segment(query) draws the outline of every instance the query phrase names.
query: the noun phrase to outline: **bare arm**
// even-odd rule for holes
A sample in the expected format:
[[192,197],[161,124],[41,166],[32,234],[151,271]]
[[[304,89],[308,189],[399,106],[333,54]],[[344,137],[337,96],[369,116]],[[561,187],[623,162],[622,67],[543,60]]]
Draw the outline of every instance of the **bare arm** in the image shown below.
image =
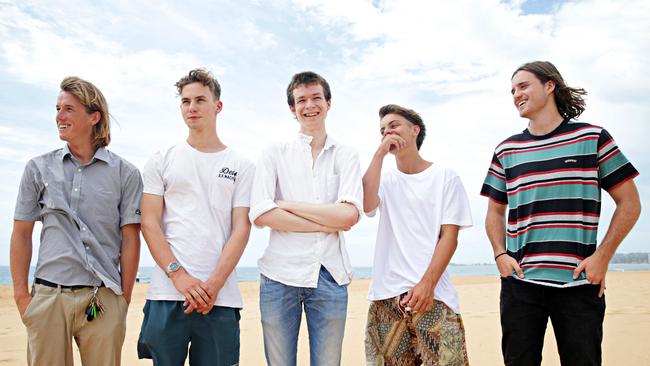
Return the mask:
[[308,220],[281,208],[275,208],[260,215],[254,222],[256,226],[267,226],[275,230],[297,232],[336,232],[337,230],[333,228],[329,228],[325,226],[312,221]]
[[440,239],[436,247],[430,263],[425,273],[420,281],[407,295],[403,300],[402,303],[409,306],[415,311],[430,311],[433,305],[433,296],[434,290],[440,277],[448,265],[457,247],[457,238],[459,230],[459,226],[455,225],[442,225]]
[[339,203],[323,204],[294,201],[276,201],[276,204],[282,209],[309,221],[325,226],[345,231],[349,230],[358,221],[359,213],[354,205],[347,203]]
[[[141,222],[142,232],[149,249],[153,257],[157,264],[161,269],[166,270],[168,264],[177,260],[168,244],[163,232],[161,223],[164,204],[164,200],[162,196],[144,193],[141,202]],[[206,307],[209,301],[209,295],[202,289],[200,280],[191,276],[182,268],[169,276],[175,287],[186,299],[193,308]]]
[[225,245],[215,271],[210,276],[204,284],[204,289],[210,297],[211,302],[206,308],[197,309],[206,315],[211,309],[227,279],[231,274],[239,261],[248,242],[251,226],[248,216],[249,209],[246,207],[236,207],[232,209],[232,226],[230,238]]
[[400,136],[390,134],[383,137],[381,142],[377,150],[374,155],[368,168],[362,179],[364,195],[364,199],[363,204],[365,213],[371,212],[377,208],[380,202],[378,194],[380,185],[381,171],[383,164],[383,160],[391,149],[400,149],[404,146],[405,142]]
[[493,248],[494,257],[497,257],[496,264],[502,277],[510,277],[515,270],[519,278],[524,278],[524,275],[516,260],[508,255],[499,255],[506,252],[505,237],[506,237],[505,228],[506,217],[505,216],[507,205],[502,204],[489,200],[485,224],[486,232]]
[[364,195],[364,203],[363,201],[364,212],[368,213],[371,212],[377,208],[380,202],[379,195],[380,180],[381,176],[381,171],[385,154],[381,154],[379,150],[375,154],[362,179]]
[[128,304],[130,302],[134,284],[137,275],[140,253],[140,224],[129,224],[123,226],[121,230],[122,234],[121,248],[120,267],[121,279],[123,295]]
[[31,296],[28,289],[28,281],[29,269],[32,253],[32,234],[35,222],[15,220],[10,242],[10,267],[14,290],[14,298],[21,318],[31,300]]
[[574,271],[574,279],[578,277],[581,272],[585,272],[587,280],[590,284],[601,284],[600,297],[604,293],[605,285],[605,278],[609,263],[617,248],[632,228],[640,216],[641,206],[638,191],[634,182],[630,180],[609,192],[616,205],[616,208],[606,234],[596,251],[590,256],[584,259]]

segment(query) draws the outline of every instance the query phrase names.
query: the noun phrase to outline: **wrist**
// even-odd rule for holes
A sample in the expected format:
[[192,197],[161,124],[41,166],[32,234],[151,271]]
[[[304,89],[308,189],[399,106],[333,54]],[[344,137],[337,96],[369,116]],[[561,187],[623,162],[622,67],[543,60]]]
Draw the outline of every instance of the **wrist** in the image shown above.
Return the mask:
[[184,267],[180,267],[178,270],[168,273],[167,274],[168,277],[173,281],[181,276],[186,273]]
[[217,288],[215,289],[219,290],[223,287],[225,283],[225,279],[223,280],[215,276],[216,277],[210,277],[206,282],[207,285],[212,288]]
[[505,251],[499,252],[501,253],[496,254],[494,258],[494,259],[496,263],[497,259],[503,256],[507,256],[508,255],[507,251],[503,250]]
[[611,260],[615,252],[615,250],[613,251],[608,249],[601,244],[592,255],[598,256],[607,261],[608,262]]

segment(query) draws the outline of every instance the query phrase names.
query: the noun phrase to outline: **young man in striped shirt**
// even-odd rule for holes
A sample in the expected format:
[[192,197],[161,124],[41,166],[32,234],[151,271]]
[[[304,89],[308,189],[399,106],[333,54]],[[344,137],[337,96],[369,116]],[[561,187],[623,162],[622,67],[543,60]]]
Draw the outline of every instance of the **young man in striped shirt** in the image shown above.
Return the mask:
[[[540,365],[546,324],[551,317],[562,365],[601,365],[602,324],[605,310],[605,280],[608,264],[619,245],[638,219],[640,212],[639,196],[633,179],[638,173],[623,154],[607,131],[601,127],[574,121],[584,110],[584,89],[568,87],[555,66],[548,62],[537,61],[522,65],[514,73],[511,79],[513,100],[520,116],[529,120],[528,129],[507,139],[496,148],[481,194],[490,198],[486,220],[486,230],[494,250],[495,260],[501,275],[501,298],[502,350],[506,365]],[[601,188],[605,189],[616,203],[616,209],[607,232],[600,245],[596,244],[601,202]]]

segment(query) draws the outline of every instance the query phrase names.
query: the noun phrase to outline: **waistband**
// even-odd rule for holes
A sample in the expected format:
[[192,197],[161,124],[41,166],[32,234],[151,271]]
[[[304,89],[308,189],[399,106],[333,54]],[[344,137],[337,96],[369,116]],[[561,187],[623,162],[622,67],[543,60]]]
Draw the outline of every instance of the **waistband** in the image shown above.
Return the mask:
[[[74,290],[79,289],[92,288],[96,286],[88,285],[62,285],[51,282],[43,279],[37,278],[35,278],[35,284],[43,285],[44,286],[54,288],[70,289]],[[102,282],[99,287],[105,287],[104,283]]]

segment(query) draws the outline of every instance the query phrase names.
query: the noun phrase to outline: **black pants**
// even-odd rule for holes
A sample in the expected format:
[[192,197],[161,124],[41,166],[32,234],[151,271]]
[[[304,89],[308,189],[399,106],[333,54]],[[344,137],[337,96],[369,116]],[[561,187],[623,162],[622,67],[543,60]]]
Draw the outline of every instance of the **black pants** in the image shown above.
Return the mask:
[[585,285],[568,288],[556,288],[528,283],[510,277],[501,279],[500,309],[502,332],[502,350],[506,366],[532,366],[541,364],[543,343],[549,316],[554,330],[562,366],[590,365],[601,365],[602,326],[605,310],[605,297],[598,298],[599,285]]

